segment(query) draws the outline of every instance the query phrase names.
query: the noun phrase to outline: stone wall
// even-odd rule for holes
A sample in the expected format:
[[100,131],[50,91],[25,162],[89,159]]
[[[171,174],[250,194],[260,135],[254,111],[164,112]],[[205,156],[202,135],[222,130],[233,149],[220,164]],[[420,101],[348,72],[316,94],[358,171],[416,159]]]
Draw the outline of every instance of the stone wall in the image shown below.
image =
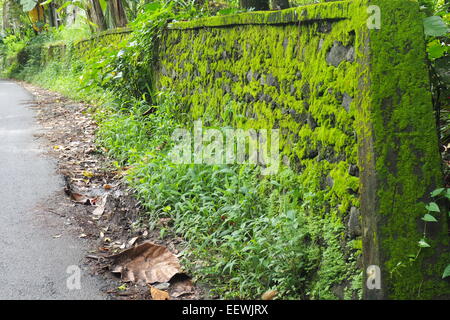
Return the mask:
[[[436,131],[432,108],[425,54],[422,20],[417,3],[398,0],[342,1],[318,4],[274,12],[255,12],[232,16],[216,17],[172,24],[161,42],[156,76],[159,90],[172,90],[181,94],[193,120],[202,119],[206,125],[261,129],[280,129],[282,134],[281,150],[283,157],[301,178],[302,187],[316,195],[317,215],[339,220],[347,227],[341,241],[353,245],[354,255],[363,240],[363,262],[359,266],[364,270],[372,264],[381,268],[381,289],[366,290],[365,297],[369,299],[394,298],[404,299],[427,298],[449,295],[450,285],[439,278],[448,260],[448,253],[441,251],[448,243],[444,213],[439,227],[429,234],[434,249],[422,251],[417,260],[411,262],[409,257],[417,254],[423,228],[420,218],[424,213],[424,202],[429,201],[429,192],[440,185],[442,179]],[[370,4],[381,9],[381,28],[367,28],[373,11],[367,12]]]
[[[417,255],[424,227],[421,218],[425,212],[424,203],[430,201],[429,193],[443,183],[425,54],[422,19],[417,2],[407,0],[357,0],[328,2],[273,12],[253,12],[171,24],[160,41],[155,65],[148,65],[149,70],[154,70],[157,89],[174,91],[181,96],[180,112],[186,112],[188,124],[197,119],[202,119],[205,126],[250,129],[281,129],[280,150],[284,164],[290,166],[296,173],[301,191],[306,192],[311,210],[311,219],[333,229],[334,239],[322,237],[311,245],[319,256],[316,268],[306,275],[312,281],[330,281],[324,286],[338,298],[348,297],[345,292],[354,292],[353,281],[364,271],[364,299],[408,299],[449,298],[450,283],[441,279],[442,272],[450,260],[446,213],[436,216],[440,223],[427,226],[427,240],[433,248],[424,249]],[[41,64],[59,60],[88,59],[93,50],[114,45],[127,38],[128,29],[104,33],[71,45],[57,44],[42,49]],[[381,271],[381,289],[368,290],[366,286],[366,268],[373,265],[379,266]],[[368,28],[375,12],[367,9],[374,4],[381,10],[381,28]]]
[[54,61],[58,61],[59,59],[66,60],[77,59],[84,60],[97,48],[109,47],[114,48],[117,43],[127,38],[131,31],[129,28],[123,28],[119,29],[109,30],[97,34],[89,38],[77,41],[73,43],[56,42],[42,47],[41,50],[41,55],[40,62],[43,67],[48,63]]

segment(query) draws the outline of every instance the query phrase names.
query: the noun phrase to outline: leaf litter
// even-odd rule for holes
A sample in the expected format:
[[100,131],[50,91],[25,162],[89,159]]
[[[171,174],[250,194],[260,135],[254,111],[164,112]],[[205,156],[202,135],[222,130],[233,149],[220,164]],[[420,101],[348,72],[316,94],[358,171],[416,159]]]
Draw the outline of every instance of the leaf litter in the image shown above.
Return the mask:
[[[160,240],[158,230],[149,230],[139,221],[143,210],[133,194],[121,181],[129,168],[117,169],[105,155],[107,150],[95,146],[95,133],[97,125],[90,115],[89,110],[92,106],[72,101],[56,93],[25,83],[19,83],[35,95],[35,100],[28,102],[37,114],[36,118],[43,129],[36,136],[46,148],[48,155],[57,159],[58,172],[63,176],[65,183],[64,190],[47,201],[45,210],[56,214],[65,219],[64,227],[74,226],[79,237],[90,244],[92,248],[86,255],[86,262],[90,267],[91,273],[103,276],[108,283],[106,290],[114,299],[153,299],[157,300],[192,299],[202,299],[205,293],[191,281],[189,276],[183,273],[177,257],[179,247],[183,244],[183,239],[177,238]],[[161,221],[162,228],[168,221]],[[114,274],[120,274],[119,280]],[[56,242],[60,235],[54,237]],[[120,284],[124,282],[129,285]]]

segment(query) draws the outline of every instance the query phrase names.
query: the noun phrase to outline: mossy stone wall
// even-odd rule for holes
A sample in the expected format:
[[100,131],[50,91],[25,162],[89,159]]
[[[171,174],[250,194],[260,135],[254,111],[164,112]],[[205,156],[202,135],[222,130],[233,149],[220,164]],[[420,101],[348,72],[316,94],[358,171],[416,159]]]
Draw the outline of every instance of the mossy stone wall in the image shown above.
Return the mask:
[[[160,41],[156,65],[148,65],[149,70],[154,69],[157,88],[172,90],[182,95],[183,105],[188,107],[189,121],[201,118],[206,126],[230,126],[247,129],[281,129],[281,158],[297,173],[302,188],[314,195],[314,211],[310,221],[318,221],[331,228],[335,239],[326,238],[314,244],[321,253],[320,264],[309,276],[315,284],[312,290],[330,293],[339,298],[352,297],[359,287],[353,284],[370,264],[381,268],[381,289],[368,290],[363,282],[365,299],[415,299],[446,298],[450,297],[450,283],[441,279],[442,270],[450,261],[446,215],[436,216],[440,223],[427,226],[427,241],[433,246],[418,253],[418,242],[423,236],[424,203],[430,201],[429,192],[442,184],[442,177],[435,124],[432,108],[423,34],[422,18],[417,2],[406,0],[356,0],[328,2],[273,12],[255,12],[171,24]],[[56,44],[42,49],[40,63],[89,59],[91,53],[106,47],[114,47],[128,35],[128,29],[107,32],[73,44]],[[381,15],[381,29],[369,29],[367,24],[370,14],[367,10],[370,5],[379,6]]]
[[[202,119],[208,126],[231,125],[238,128],[281,129],[281,154],[300,177],[302,185],[315,194],[319,209],[315,214],[340,220],[345,227],[342,250],[351,242],[356,250],[361,239],[363,243],[363,261],[359,266],[364,272],[369,265],[378,265],[381,269],[382,289],[365,290],[365,299],[395,298],[406,299],[441,297],[450,294],[449,283],[439,279],[449,255],[444,252],[448,245],[445,216],[440,217],[440,226],[428,234],[434,249],[423,250],[416,261],[410,262],[408,256],[416,254],[423,229],[420,218],[424,213],[424,202],[429,201],[429,192],[441,184],[442,178],[436,131],[431,102],[425,54],[422,20],[417,3],[406,0],[362,0],[323,3],[274,12],[255,12],[232,16],[216,17],[171,24],[161,42],[156,76],[158,89],[169,89],[181,94],[193,120]],[[368,29],[369,5],[377,5],[381,10],[381,29]]]
[[73,43],[56,42],[48,45],[41,48],[42,52],[40,62],[43,65],[56,60],[61,59],[69,61],[72,59],[78,59],[83,61],[91,55],[94,50],[105,48],[115,48],[121,41],[126,39],[130,35],[131,30],[127,28],[121,28],[102,32],[95,35],[90,38],[77,41]]

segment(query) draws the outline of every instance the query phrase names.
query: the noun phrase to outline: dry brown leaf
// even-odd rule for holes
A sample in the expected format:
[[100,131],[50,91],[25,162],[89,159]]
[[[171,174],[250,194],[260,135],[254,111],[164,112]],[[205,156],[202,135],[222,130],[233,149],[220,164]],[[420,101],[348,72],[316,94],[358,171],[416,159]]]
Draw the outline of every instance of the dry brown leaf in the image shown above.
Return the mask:
[[99,198],[98,197],[94,198],[89,197],[83,194],[71,191],[70,189],[66,189],[65,192],[70,196],[71,200],[77,203],[79,203],[87,205],[95,205],[99,202]]
[[165,291],[157,289],[158,288],[150,287],[150,291],[152,299],[155,300],[170,300],[169,293]]
[[277,291],[273,290],[268,290],[270,291],[266,291],[262,296],[262,300],[273,300],[276,296],[278,293]]
[[101,216],[104,213],[108,195],[104,195],[106,196],[103,196],[98,204],[97,208],[93,211],[93,215],[97,216]]
[[175,298],[179,297],[183,295],[193,293],[193,285],[191,280],[190,279],[186,279],[184,280],[178,281],[171,284],[171,286],[170,295]]
[[172,221],[172,218],[160,218],[159,221],[160,224],[166,226]]
[[123,281],[137,282],[140,280],[150,284],[158,282],[167,282],[176,274],[180,272],[180,265],[177,257],[170,252],[167,248],[147,241],[139,245],[124,251],[120,253],[109,257],[113,261],[111,269],[113,273],[120,273]]
[[128,248],[133,246],[139,237],[134,237],[132,238],[127,242],[127,246]]
[[81,193],[72,192],[70,196],[73,201],[75,202],[84,204],[89,201],[89,198],[84,195],[80,194]]

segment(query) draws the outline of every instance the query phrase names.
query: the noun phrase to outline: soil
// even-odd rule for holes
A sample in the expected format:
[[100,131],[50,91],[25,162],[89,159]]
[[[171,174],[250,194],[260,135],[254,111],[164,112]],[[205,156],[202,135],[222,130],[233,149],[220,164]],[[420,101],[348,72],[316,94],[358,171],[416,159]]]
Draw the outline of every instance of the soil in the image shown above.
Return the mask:
[[[143,284],[123,283],[119,275],[110,271],[111,261],[108,257],[146,241],[167,247],[176,256],[183,246],[183,240],[179,238],[160,239],[158,230],[148,230],[143,222],[144,211],[132,190],[128,188],[123,178],[127,168],[118,168],[113,165],[113,159],[108,158],[105,150],[95,144],[95,133],[98,127],[91,114],[94,106],[81,102],[75,102],[57,93],[23,82],[18,83],[34,95],[30,108],[35,109],[37,122],[43,128],[36,136],[49,157],[56,159],[59,174],[64,177],[66,187],[39,205],[39,211],[60,216],[64,230],[84,239],[88,250],[83,262],[93,275],[97,275],[105,281],[104,289],[111,299],[152,299],[148,285]],[[170,299],[196,300],[205,298],[204,290],[194,284],[191,291],[176,298],[171,296]],[[181,280],[186,281],[187,275],[181,274],[174,277],[174,281]]]

